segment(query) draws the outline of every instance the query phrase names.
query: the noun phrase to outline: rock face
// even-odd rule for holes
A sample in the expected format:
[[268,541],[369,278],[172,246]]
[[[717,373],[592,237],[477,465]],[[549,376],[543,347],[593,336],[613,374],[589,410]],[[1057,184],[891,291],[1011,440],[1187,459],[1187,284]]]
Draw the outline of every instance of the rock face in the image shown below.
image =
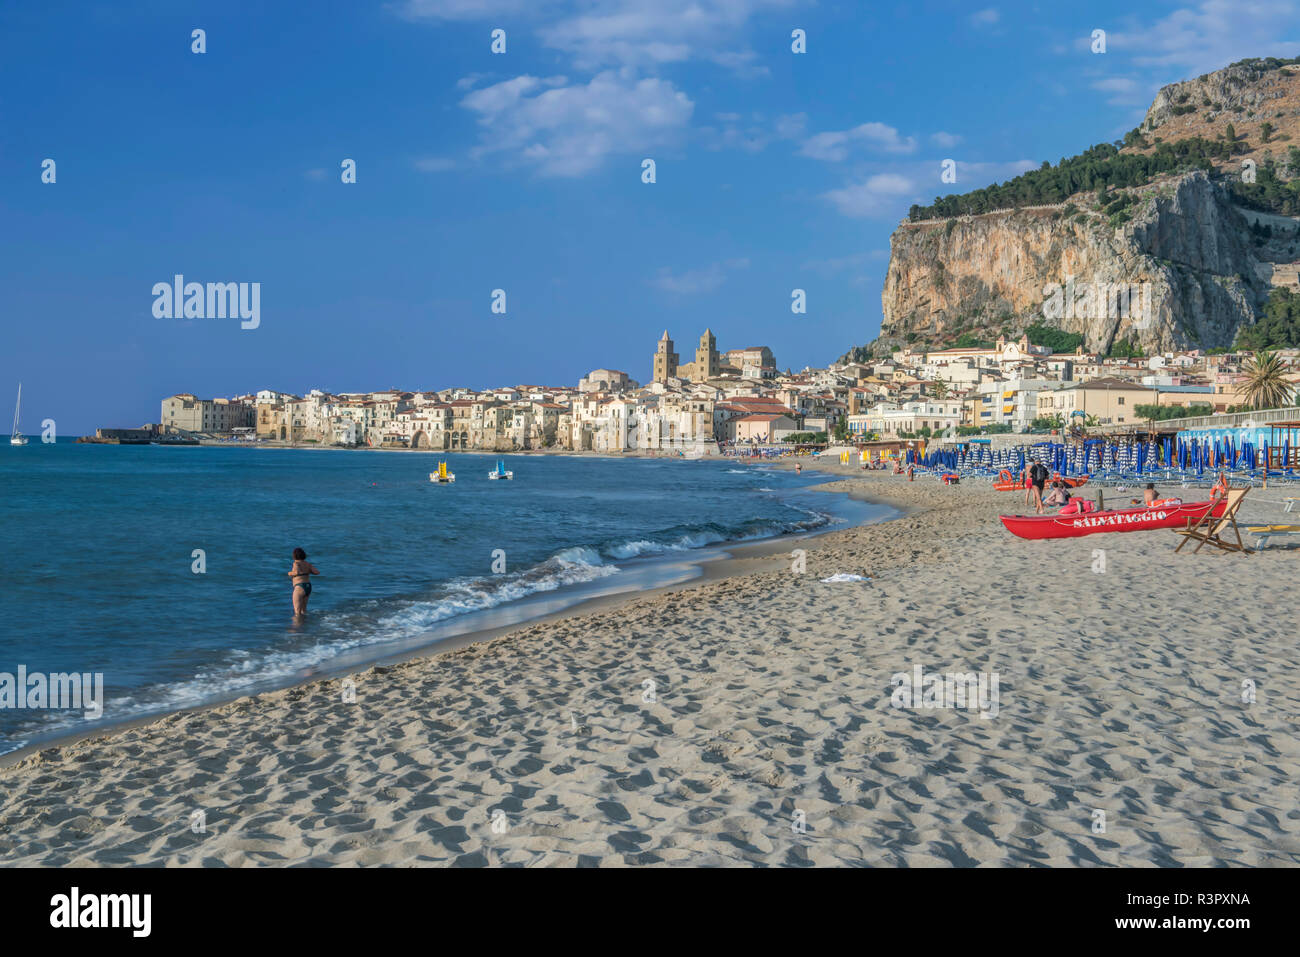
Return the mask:
[[1264,69],[1257,62],[1245,61],[1205,75],[1163,87],[1157,94],[1140,127],[1144,133],[1154,132],[1179,117],[1199,114],[1205,121],[1212,122],[1222,117],[1237,123],[1256,114],[1274,116],[1281,105],[1289,114],[1293,108],[1291,101],[1297,75],[1293,69]]
[[[1225,182],[1241,178],[1249,160],[1261,168],[1275,162],[1285,180],[1300,171],[1300,64],[1255,59],[1161,89],[1124,153],[1149,153],[1160,143],[1192,138],[1219,141],[1232,134],[1235,146],[1213,169],[1167,176],[1133,190],[1078,194],[1065,204],[899,225],[891,240],[891,258],[883,290],[881,336],[870,349],[879,356],[903,345],[945,347],[966,332],[980,339],[1015,336],[1036,322],[1083,336],[1089,351],[1104,351],[1124,339],[1149,351],[1230,346],[1240,325],[1255,322],[1273,284],[1300,286],[1300,219],[1251,211],[1233,205]],[[1102,301],[1061,308],[1061,299],[1078,298],[1080,287],[1095,298],[1115,300],[1113,283],[1141,292],[1138,314]],[[1114,201],[1128,192],[1132,201],[1117,212]]]
[[1094,204],[1004,212],[915,225],[903,223],[891,238],[891,259],[882,295],[883,327],[873,350],[880,355],[907,343],[947,344],[965,332],[989,339],[1000,333],[1015,335],[1031,324],[1040,323],[1085,336],[1085,349],[1105,352],[1116,341],[1127,339],[1147,351],[1230,346],[1240,324],[1253,322],[1268,293],[1267,269],[1261,270],[1246,220],[1205,172],[1197,171],[1137,191],[1129,220],[1115,227]]

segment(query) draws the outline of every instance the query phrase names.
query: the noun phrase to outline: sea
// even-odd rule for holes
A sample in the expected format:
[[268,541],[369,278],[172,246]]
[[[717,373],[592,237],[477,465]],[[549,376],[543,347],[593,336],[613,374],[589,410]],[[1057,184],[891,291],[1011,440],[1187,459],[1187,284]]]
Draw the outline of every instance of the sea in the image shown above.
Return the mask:
[[[809,490],[825,478],[726,459],[644,459],[544,454],[499,456],[514,479],[489,481],[497,456],[356,450],[96,445],[64,441],[0,448],[0,683],[19,674],[102,674],[103,715],[65,708],[0,707],[0,753],[106,725],[235,698],[427,649],[460,635],[527,621],[594,597],[662,586],[699,576],[703,562],[724,555],[728,545],[891,518],[891,508]],[[318,569],[306,618],[293,618],[288,571],[297,546]],[[441,460],[457,478],[451,485],[428,481]]]

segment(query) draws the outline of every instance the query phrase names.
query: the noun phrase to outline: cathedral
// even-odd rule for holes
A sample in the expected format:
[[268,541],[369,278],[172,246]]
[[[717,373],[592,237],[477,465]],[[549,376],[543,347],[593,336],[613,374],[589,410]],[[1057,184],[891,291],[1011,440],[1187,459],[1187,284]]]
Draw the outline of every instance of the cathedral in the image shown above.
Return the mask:
[[658,343],[653,365],[653,381],[663,383],[673,377],[693,382],[702,382],[722,374],[722,364],[715,337],[707,328],[699,340],[694,361],[679,365],[679,355],[674,351],[674,345],[666,329]]

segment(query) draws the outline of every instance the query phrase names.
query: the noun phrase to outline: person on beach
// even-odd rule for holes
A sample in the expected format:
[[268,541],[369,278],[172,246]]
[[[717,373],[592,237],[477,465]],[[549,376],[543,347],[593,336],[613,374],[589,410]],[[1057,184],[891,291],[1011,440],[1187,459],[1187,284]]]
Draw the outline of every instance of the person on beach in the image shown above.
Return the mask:
[[1051,489],[1043,501],[1044,506],[1060,507],[1068,504],[1071,496],[1067,486],[1064,481],[1058,479],[1051,482]]
[[1043,495],[1044,488],[1049,474],[1047,468],[1041,463],[1036,460],[1030,470],[1031,488],[1032,497],[1034,502],[1036,514],[1043,514],[1044,510]]
[[1032,496],[1032,487],[1031,470],[1037,460],[1027,460],[1020,474],[1020,478],[1025,491],[1024,500],[1025,506],[1031,504]]
[[1149,507],[1157,500],[1158,494],[1153,483],[1148,483],[1143,494],[1143,504]]
[[291,569],[288,574],[292,582],[292,598],[295,616],[302,616],[306,614],[308,601],[312,588],[309,576],[322,574],[307,559],[305,551],[300,547],[294,549],[292,555],[294,560]]

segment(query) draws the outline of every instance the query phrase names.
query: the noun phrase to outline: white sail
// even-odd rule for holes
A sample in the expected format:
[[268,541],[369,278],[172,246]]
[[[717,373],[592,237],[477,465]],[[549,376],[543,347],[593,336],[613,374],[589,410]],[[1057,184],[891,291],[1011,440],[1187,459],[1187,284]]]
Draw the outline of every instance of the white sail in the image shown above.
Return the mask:
[[19,427],[21,404],[21,383],[19,383],[12,430],[11,431],[10,445],[27,445],[27,438],[20,433]]

